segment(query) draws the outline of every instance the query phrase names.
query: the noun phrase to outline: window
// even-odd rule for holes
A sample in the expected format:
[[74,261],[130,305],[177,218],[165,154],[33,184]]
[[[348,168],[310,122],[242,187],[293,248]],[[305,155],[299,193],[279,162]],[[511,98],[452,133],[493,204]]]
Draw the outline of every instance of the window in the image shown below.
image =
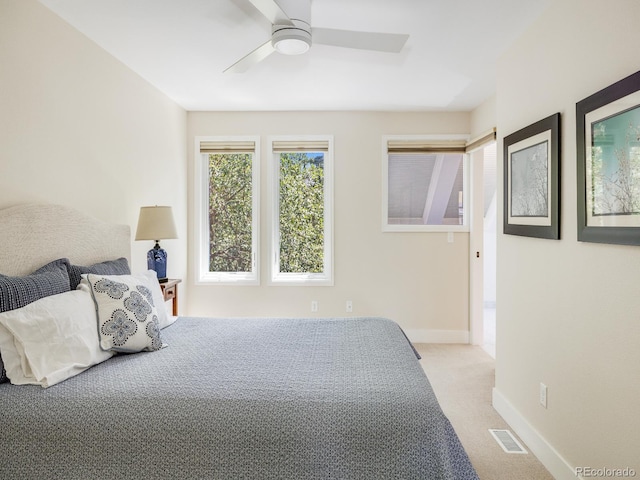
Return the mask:
[[466,200],[468,196],[468,161],[465,152],[466,136],[454,136],[422,137],[385,137],[383,141],[383,231],[468,231]]
[[271,140],[272,161],[270,170],[271,178],[271,197],[272,203],[271,282],[279,284],[310,285],[333,285],[333,262],[332,258],[333,242],[333,156],[332,137],[288,137]]
[[258,254],[259,220],[259,137],[196,137],[196,204],[197,246],[197,283],[247,284],[254,285],[259,284]]

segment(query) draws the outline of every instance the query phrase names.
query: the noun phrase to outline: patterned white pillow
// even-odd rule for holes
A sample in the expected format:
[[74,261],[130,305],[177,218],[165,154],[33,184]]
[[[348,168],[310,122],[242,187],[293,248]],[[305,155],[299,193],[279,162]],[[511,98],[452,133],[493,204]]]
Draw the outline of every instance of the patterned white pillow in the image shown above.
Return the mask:
[[157,311],[148,279],[143,276],[125,275],[107,275],[83,274],[80,288],[88,287],[95,302],[98,322],[98,335],[100,339],[100,347],[104,350],[123,352],[155,351],[162,348],[162,343]]
[[158,312],[158,319],[160,328],[162,329],[174,323],[177,318],[169,315],[164,297],[157,278],[157,273],[152,270],[148,270],[138,275],[146,278],[152,293],[153,300]]

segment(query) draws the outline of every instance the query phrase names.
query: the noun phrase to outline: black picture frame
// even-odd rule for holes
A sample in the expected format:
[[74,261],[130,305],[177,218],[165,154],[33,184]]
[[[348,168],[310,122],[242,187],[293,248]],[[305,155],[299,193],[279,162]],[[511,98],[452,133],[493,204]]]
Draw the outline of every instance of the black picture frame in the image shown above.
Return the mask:
[[503,230],[505,234],[551,239],[560,239],[560,113],[556,113],[505,137],[503,150],[504,172],[503,178],[504,186]]
[[[629,245],[640,245],[640,181],[634,178],[640,175],[640,156],[635,149],[640,148],[640,71],[629,76],[576,103],[577,175],[577,241]],[[615,188],[621,188],[623,183],[627,193],[615,193]],[[630,132],[634,136],[626,138]]]

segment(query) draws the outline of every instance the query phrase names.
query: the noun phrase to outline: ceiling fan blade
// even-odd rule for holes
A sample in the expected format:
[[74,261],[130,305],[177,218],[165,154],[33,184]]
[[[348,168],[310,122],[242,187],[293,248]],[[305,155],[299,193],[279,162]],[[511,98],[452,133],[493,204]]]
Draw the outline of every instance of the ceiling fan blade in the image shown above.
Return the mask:
[[272,25],[293,25],[289,17],[282,9],[275,0],[249,0],[254,6],[257,9],[270,21]]
[[324,28],[312,28],[312,35],[313,43],[342,47],[397,53],[401,51],[409,37],[409,34],[398,34],[354,31]]
[[250,68],[266,58],[275,51],[275,50],[270,40],[265,43],[254,50],[226,69],[225,68],[224,73],[244,73]]

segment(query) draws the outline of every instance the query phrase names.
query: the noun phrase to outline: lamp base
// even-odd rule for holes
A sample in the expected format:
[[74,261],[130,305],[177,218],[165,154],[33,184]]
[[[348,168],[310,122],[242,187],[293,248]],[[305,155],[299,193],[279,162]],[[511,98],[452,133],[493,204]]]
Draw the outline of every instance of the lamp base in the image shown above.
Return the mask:
[[147,256],[147,261],[148,269],[153,270],[156,272],[159,282],[163,283],[167,281],[166,268],[167,270],[167,252],[159,246],[159,241],[156,241],[154,248],[148,251]]

